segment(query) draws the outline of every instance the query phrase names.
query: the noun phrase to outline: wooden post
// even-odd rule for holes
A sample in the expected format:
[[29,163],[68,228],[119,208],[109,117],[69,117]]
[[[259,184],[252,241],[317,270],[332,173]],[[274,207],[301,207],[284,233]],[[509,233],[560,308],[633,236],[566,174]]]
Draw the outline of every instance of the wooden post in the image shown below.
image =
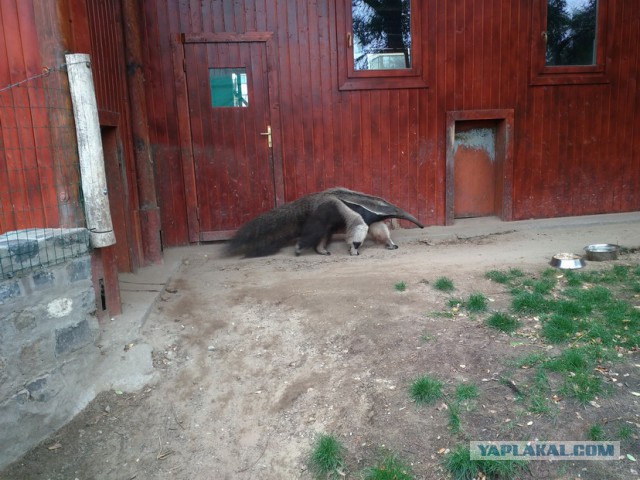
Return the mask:
[[122,7],[124,27],[126,65],[128,88],[129,107],[133,140],[139,202],[140,208],[139,212],[145,265],[162,263],[161,226],[160,211],[158,206],[155,186],[154,169],[148,125],[145,87],[142,66],[142,51],[140,26],[142,22],[140,11],[141,2],[130,0],[122,0]]
[[110,211],[104,164],[104,159],[96,100],[92,75],[90,56],[86,54],[66,54],[66,60],[70,90],[76,127],[78,151],[79,155],[81,182],[84,199],[84,204],[87,227],[90,232],[92,246],[98,248],[113,245],[116,241],[113,229]]

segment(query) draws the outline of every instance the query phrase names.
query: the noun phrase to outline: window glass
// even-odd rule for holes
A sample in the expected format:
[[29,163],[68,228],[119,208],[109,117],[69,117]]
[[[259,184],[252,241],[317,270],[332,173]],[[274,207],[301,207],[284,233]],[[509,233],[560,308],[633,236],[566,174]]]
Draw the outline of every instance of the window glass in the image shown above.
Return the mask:
[[410,0],[352,0],[352,19],[354,70],[387,70],[412,69],[411,46],[411,17]]
[[594,65],[596,61],[596,40],[598,0],[548,0],[547,15],[546,48],[546,66],[577,65]]
[[212,104],[213,107],[248,107],[248,103],[247,76],[245,68],[209,68],[209,75]]

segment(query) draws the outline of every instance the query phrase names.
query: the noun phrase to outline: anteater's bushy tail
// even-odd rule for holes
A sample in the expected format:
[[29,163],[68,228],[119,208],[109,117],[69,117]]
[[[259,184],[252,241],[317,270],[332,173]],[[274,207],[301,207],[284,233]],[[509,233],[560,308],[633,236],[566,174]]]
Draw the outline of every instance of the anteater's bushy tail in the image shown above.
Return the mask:
[[256,217],[241,227],[227,245],[227,255],[243,255],[247,257],[257,257],[275,254],[282,248],[295,240],[299,237],[305,222],[313,208],[312,199],[308,196],[275,208]]

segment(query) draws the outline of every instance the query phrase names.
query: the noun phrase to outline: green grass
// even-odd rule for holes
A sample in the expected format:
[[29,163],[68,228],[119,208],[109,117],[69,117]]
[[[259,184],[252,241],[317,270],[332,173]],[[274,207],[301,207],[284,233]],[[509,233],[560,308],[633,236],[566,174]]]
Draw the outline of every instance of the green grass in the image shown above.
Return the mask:
[[548,357],[546,353],[540,353],[532,352],[517,360],[516,359],[515,366],[518,368],[530,368],[534,366],[538,365],[546,361]]
[[[640,309],[636,307],[640,290],[640,265],[615,265],[610,268],[560,272],[556,269],[547,269],[537,274],[525,274],[519,270],[492,270],[485,273],[485,277],[502,285],[511,296],[510,310],[503,312],[490,312],[483,315],[486,325],[504,332],[517,334],[526,317],[527,326],[534,325],[536,334],[548,345],[555,345],[559,352],[552,356],[547,353],[534,352],[514,362],[509,366],[525,370],[518,378],[519,400],[525,404],[529,412],[546,415],[558,413],[558,409],[550,399],[555,395],[569,397],[582,404],[611,393],[612,388],[595,369],[599,365],[621,361],[640,344]],[[449,305],[455,315],[457,307],[479,315],[487,311],[487,297],[480,293],[473,293],[467,300],[449,299]],[[528,330],[523,336],[530,336]]]
[[449,418],[448,426],[453,433],[457,434],[461,432],[461,409],[464,405],[467,410],[472,410],[475,406],[474,402],[470,402],[479,396],[479,388],[473,384],[460,383],[456,388],[451,401],[447,401],[447,405]]
[[532,292],[524,290],[520,291],[515,291],[515,294],[512,300],[512,308],[515,313],[527,315],[540,315],[548,312],[550,307],[550,302],[544,295],[538,292]]
[[448,302],[448,306],[451,308],[457,308],[461,307],[464,303],[463,300],[456,298],[450,298]]
[[433,340],[433,336],[425,333],[426,334],[422,334],[420,337],[421,342],[426,343],[432,340]]
[[580,404],[586,404],[597,397],[608,393],[608,391],[603,384],[601,378],[592,374],[581,372],[574,375],[565,376],[565,381],[560,391],[564,395],[575,398]]
[[582,285],[584,282],[582,278],[579,273],[579,272],[572,270],[567,270],[564,274],[566,282],[568,286],[572,286],[574,287]]
[[448,471],[452,478],[456,480],[469,480],[480,478],[480,474],[484,474],[487,479],[507,479],[516,478],[529,469],[526,463],[522,461],[506,460],[495,461],[493,460],[471,460],[469,447],[460,445],[445,456],[442,463],[444,468]]
[[515,317],[502,312],[496,312],[486,319],[486,324],[492,328],[499,330],[506,333],[511,333],[517,330],[521,326],[521,322]]
[[460,433],[461,429],[460,406],[458,402],[453,402],[448,404],[449,419],[448,426],[452,432],[456,434]]
[[591,369],[591,367],[595,362],[590,356],[587,350],[576,348],[571,348],[563,351],[560,355],[549,360],[546,365],[549,370],[557,372],[585,372]]
[[550,390],[550,381],[546,372],[543,366],[538,366],[535,371],[531,388],[527,393],[528,409],[530,412],[538,415],[550,414],[552,411],[548,401],[548,397]]
[[606,440],[606,437],[604,429],[600,424],[593,424],[589,429],[587,433],[587,438],[591,441],[602,441]]
[[486,273],[485,277],[497,283],[502,284],[508,284],[513,282],[523,277],[524,273],[520,270],[515,268],[507,271],[503,271],[493,270]]
[[472,313],[479,313],[487,311],[488,307],[488,299],[484,294],[480,293],[472,293],[469,298],[465,304],[467,310]]
[[632,438],[634,430],[633,429],[630,425],[624,425],[619,428],[618,433],[618,438],[621,440],[626,440]]
[[406,282],[402,281],[395,283],[394,287],[396,291],[403,292],[405,291],[407,287]]
[[345,449],[341,442],[332,435],[322,434],[317,439],[315,443],[309,459],[309,468],[315,479],[325,479],[329,478],[334,479],[341,478],[344,472],[340,472],[344,467],[344,457]]
[[457,447],[444,457],[443,462],[443,466],[455,480],[471,480],[477,477],[480,472],[477,462],[470,459],[470,449],[461,445]]
[[479,390],[477,386],[473,384],[461,384],[456,387],[455,396],[457,401],[461,402],[477,398],[479,395]]
[[396,456],[392,454],[387,454],[380,460],[376,466],[365,469],[363,479],[366,480],[414,480],[415,478],[411,468]]
[[434,283],[434,288],[440,291],[446,292],[450,292],[454,290],[455,290],[454,284],[452,280],[446,277],[439,277]]
[[510,280],[511,277],[505,272],[500,271],[496,270],[493,270],[485,273],[485,277],[495,282],[496,283],[503,284],[507,284]]
[[410,398],[418,404],[431,404],[443,397],[443,383],[437,379],[430,376],[425,375],[413,381],[410,387]]
[[535,391],[530,395],[529,400],[528,410],[532,413],[538,415],[546,415],[551,413],[551,409],[548,401],[545,394],[539,391]]
[[532,280],[530,286],[534,293],[547,294],[551,292],[557,284],[557,280],[556,276],[557,272],[554,270],[547,270],[543,272],[541,278]]
[[550,318],[543,323],[543,327],[541,331],[542,336],[551,344],[557,344],[565,342],[571,339],[580,328],[581,323],[572,318],[561,314],[553,314]]

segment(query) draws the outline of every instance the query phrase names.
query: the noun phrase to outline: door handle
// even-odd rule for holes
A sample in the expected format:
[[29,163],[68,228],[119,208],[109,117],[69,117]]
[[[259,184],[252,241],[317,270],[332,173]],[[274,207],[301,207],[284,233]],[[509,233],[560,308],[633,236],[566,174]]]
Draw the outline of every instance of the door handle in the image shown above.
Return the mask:
[[267,131],[265,132],[260,132],[260,135],[265,136],[267,136],[268,142],[268,147],[271,148],[272,148],[272,134],[271,127],[269,124],[267,127]]

